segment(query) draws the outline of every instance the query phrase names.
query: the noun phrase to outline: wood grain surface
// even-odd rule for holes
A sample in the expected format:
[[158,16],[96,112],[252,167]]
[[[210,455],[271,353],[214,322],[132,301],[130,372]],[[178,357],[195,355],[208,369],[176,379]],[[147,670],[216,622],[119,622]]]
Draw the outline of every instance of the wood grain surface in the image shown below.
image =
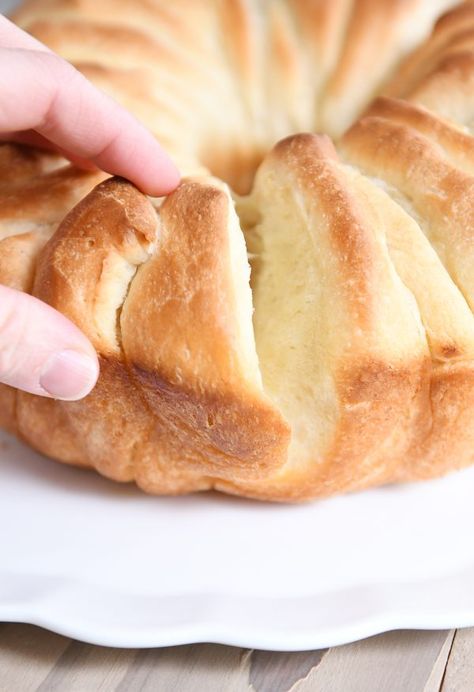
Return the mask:
[[206,644],[143,650],[117,649],[87,645],[29,625],[0,624],[0,692],[202,692],[411,692],[474,692],[474,629],[442,631],[406,631],[390,632],[355,643],[323,650],[292,653],[276,653]]

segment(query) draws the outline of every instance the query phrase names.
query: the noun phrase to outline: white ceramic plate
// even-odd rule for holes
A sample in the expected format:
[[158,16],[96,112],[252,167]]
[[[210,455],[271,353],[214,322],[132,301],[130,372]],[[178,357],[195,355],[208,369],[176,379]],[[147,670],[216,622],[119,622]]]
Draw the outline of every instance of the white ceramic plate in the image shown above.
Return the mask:
[[269,505],[213,494],[175,498],[148,497],[132,486],[114,484],[88,471],[62,466],[40,456],[2,433],[0,439],[0,620],[34,623],[91,643],[132,647],[160,646],[205,641],[276,650],[292,650],[318,648],[343,643],[393,628],[443,628],[474,625],[474,468],[433,482],[380,489],[301,506]]

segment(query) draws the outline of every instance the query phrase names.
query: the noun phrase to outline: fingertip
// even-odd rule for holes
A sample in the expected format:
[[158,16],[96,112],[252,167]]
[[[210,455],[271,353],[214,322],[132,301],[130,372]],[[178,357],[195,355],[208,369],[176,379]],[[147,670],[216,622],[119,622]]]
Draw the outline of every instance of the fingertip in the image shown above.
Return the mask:
[[155,197],[159,197],[171,193],[179,184],[181,179],[180,172],[168,155],[150,134],[146,132],[146,137],[129,141],[122,139],[114,140],[113,145],[109,146],[97,156],[92,159],[98,168],[111,174],[120,176],[132,182],[145,194]]
[[142,183],[138,185],[144,193],[153,197],[159,197],[170,194],[178,187],[181,181],[181,176],[179,170],[171,161],[161,166],[158,166],[156,172],[152,172],[143,179]]
[[99,374],[98,358],[95,354],[69,349],[65,349],[51,355],[43,366],[39,380],[39,384],[46,394],[54,398],[69,401],[78,400],[88,395],[96,384]]
[[50,306],[34,297],[7,287],[0,285],[0,382],[33,394],[66,400],[77,400],[87,395],[96,384],[99,373],[98,356],[92,344],[76,325]]

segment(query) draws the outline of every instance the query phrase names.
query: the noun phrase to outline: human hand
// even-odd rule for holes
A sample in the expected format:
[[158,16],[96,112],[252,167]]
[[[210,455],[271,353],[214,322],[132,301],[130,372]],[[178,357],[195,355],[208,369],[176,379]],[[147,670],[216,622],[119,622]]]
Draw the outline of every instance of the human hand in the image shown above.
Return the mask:
[[[150,133],[130,114],[91,84],[74,68],[6,19],[0,16],[0,140],[21,142],[56,150],[81,167],[97,167],[109,173],[122,176],[132,181],[146,194],[160,196],[171,192],[179,182],[179,175],[174,165]],[[36,394],[70,400],[78,399],[89,393],[98,378],[98,360],[93,347],[79,329],[57,311],[33,297],[0,285],[0,382]]]

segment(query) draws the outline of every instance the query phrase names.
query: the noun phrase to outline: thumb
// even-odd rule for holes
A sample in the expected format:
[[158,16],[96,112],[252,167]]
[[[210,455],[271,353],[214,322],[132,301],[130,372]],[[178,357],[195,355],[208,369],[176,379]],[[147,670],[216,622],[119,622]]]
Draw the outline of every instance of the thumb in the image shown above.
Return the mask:
[[29,295],[0,285],[0,382],[31,393],[66,400],[74,400],[82,398],[90,392],[97,380],[99,370],[97,356],[92,346],[85,336],[72,322],[48,305]]

